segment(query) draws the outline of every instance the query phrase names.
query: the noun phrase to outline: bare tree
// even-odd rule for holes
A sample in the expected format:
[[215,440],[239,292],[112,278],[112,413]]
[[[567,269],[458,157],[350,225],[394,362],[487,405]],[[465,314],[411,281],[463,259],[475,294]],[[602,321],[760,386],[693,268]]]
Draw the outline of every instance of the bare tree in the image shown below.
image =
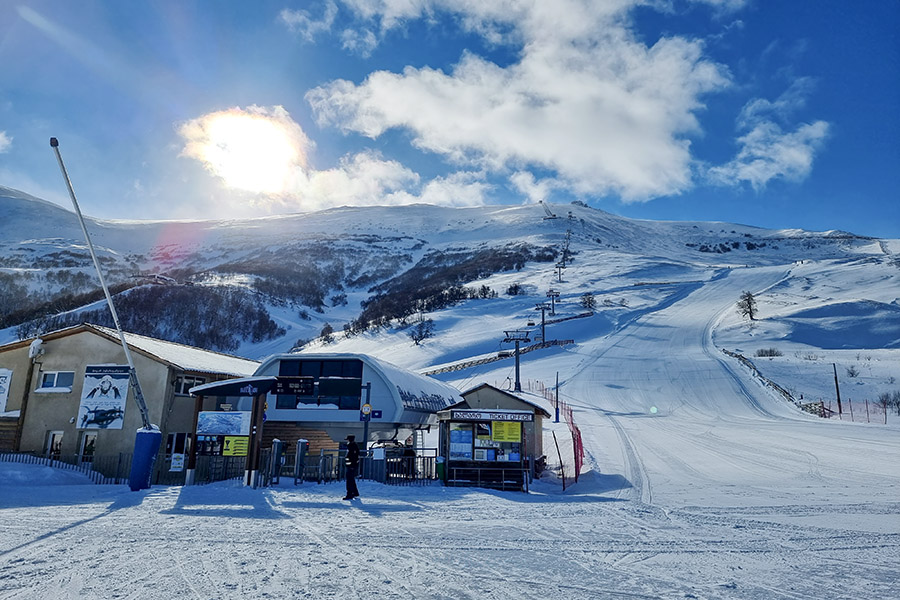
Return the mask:
[[747,317],[752,321],[754,320],[757,313],[756,301],[752,293],[748,291],[743,291],[737,304],[737,307],[740,314]]
[[595,296],[592,292],[586,292],[580,296],[580,303],[582,307],[588,310],[594,310],[597,305]]
[[415,345],[419,345],[424,340],[428,338],[433,337],[434,323],[432,319],[420,318],[413,326],[408,335]]

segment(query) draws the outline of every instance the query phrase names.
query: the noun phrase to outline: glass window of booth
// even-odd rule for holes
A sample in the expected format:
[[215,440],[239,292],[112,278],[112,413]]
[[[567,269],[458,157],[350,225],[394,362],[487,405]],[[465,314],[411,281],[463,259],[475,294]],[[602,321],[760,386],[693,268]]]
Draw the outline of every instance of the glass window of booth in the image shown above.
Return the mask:
[[522,461],[522,447],[521,422],[492,421],[488,422],[459,423],[454,421],[449,424],[450,460],[500,461]]

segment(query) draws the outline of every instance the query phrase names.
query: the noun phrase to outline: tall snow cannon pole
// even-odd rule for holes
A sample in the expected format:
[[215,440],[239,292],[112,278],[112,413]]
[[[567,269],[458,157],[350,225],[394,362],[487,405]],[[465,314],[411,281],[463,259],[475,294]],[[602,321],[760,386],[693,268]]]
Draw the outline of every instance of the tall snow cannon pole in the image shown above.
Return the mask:
[[137,432],[129,484],[132,491],[149,488],[153,467],[161,442],[161,433],[156,425],[151,424],[149,414],[136,373],[134,362],[118,319],[117,313],[81,212],[69,177],[59,150],[58,138],[50,137],[50,145],[54,151],[88,247],[125,355],[129,368],[130,382],[136,402],[140,411],[143,425]]

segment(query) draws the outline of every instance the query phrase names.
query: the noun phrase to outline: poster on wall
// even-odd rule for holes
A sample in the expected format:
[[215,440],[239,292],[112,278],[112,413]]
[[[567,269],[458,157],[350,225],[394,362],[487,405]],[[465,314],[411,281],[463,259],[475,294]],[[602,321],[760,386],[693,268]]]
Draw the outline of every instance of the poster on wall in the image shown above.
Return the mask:
[[185,453],[175,453],[171,455],[171,459],[169,471],[172,472],[181,472],[184,470],[185,458]]
[[106,366],[86,366],[85,371],[84,384],[77,419],[77,428],[82,429],[122,429],[124,421],[125,404],[129,386],[129,365],[108,365]]
[[6,411],[12,375],[12,370],[6,369],[0,369],[0,414]]
[[496,421],[492,423],[492,440],[496,442],[521,442],[521,424],[518,422]]

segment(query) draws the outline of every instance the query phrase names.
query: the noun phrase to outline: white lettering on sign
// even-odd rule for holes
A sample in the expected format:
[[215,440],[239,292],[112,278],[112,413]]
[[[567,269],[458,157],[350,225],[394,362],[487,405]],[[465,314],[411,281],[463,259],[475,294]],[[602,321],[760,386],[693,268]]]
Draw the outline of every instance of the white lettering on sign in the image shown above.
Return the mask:
[[517,413],[497,411],[458,410],[457,410],[451,411],[451,419],[456,420],[487,421],[512,421],[529,422],[533,421],[533,413]]

